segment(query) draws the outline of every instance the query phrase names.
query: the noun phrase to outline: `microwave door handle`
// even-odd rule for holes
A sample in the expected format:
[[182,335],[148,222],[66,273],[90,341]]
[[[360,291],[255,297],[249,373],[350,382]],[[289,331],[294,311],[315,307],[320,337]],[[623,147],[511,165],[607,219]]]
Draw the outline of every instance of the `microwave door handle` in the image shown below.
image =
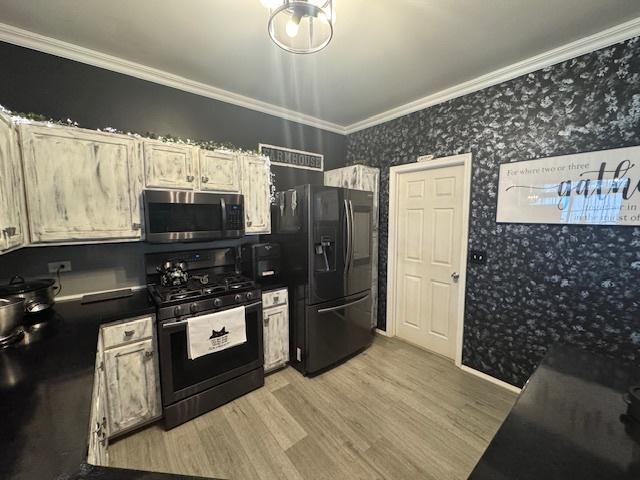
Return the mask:
[[227,224],[227,220],[226,203],[224,198],[220,198],[221,218],[221,222],[222,226],[221,230],[226,231]]

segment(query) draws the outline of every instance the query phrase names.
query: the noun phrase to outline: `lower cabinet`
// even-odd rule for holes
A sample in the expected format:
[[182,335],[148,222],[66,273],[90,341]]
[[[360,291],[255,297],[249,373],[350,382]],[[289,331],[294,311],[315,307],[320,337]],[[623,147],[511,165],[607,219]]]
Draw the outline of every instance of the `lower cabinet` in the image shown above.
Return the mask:
[[104,466],[108,461],[108,440],[158,419],[162,415],[155,329],[155,319],[152,315],[118,322],[102,326],[99,336],[94,385],[89,443],[88,463]]
[[88,458],[87,462],[93,465],[108,465],[108,432],[104,375],[100,375],[102,362],[102,352],[99,350],[96,356],[96,373],[94,377],[93,400],[91,414],[89,438]]
[[264,365],[265,373],[285,366],[289,360],[289,326],[288,293],[286,288],[277,290],[269,291],[263,293],[263,330],[264,352]]
[[142,341],[104,351],[104,361],[108,407],[108,420],[110,436],[129,430],[158,416],[160,412],[160,404],[157,392],[158,379],[155,368],[153,343],[152,338]]

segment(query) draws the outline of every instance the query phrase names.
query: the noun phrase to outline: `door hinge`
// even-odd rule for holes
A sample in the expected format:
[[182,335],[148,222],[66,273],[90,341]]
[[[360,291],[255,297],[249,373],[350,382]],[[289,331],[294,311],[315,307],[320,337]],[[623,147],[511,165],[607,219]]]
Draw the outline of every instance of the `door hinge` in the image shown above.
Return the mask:
[[141,229],[142,226],[141,223],[133,223],[132,225],[132,229],[134,230],[138,230]]

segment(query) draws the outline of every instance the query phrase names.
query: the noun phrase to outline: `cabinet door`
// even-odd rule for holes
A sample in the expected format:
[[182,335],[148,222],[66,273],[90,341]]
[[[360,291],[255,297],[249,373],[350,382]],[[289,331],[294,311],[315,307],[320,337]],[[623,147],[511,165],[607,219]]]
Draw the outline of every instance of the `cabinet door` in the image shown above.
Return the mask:
[[25,124],[20,127],[24,168],[25,184],[31,241],[37,243],[94,240],[141,239],[141,210],[139,205],[142,182],[138,143],[135,139],[125,136],[85,130],[69,127],[45,126],[38,124]]
[[271,181],[270,174],[270,169],[268,161],[265,157],[252,155],[243,155],[242,160],[242,193],[244,197],[245,221],[245,234],[266,234],[271,233],[270,192]]
[[170,188],[194,190],[196,183],[195,170],[197,151],[197,147],[167,143],[159,141],[145,140],[143,142],[145,173],[145,186],[155,188]]
[[107,449],[108,443],[107,420],[104,373],[102,364],[103,358],[103,354],[98,343],[98,351],[96,357],[96,366],[94,378],[94,383],[89,438],[88,459],[88,463],[95,465],[108,465],[108,453]]
[[160,410],[158,387],[155,364],[152,338],[143,341],[104,351],[104,362],[107,393],[109,434],[112,436],[124,430],[129,429],[156,417]]
[[17,141],[17,136],[10,118],[4,114],[0,114],[0,253],[22,246],[25,242],[25,234],[23,226],[25,222],[24,192],[19,147]]
[[199,154],[200,189],[206,191],[240,192],[240,172],[238,158],[234,154],[221,151],[213,151],[200,149]]
[[288,306],[284,306],[271,308],[264,311],[263,316],[264,360],[264,367],[266,371],[282,366],[289,360],[289,329]]

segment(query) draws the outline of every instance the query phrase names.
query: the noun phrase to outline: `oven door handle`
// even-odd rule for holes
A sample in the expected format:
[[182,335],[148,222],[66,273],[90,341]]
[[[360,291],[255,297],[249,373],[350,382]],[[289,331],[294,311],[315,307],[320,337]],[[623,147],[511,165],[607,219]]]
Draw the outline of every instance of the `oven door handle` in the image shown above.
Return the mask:
[[[163,330],[168,329],[172,329],[176,328],[176,329],[185,325],[188,323],[188,319],[185,319],[180,321],[162,324],[162,328]],[[256,307],[262,304],[262,300],[246,305],[244,305],[246,310],[247,309],[255,307]],[[194,317],[189,317],[192,318],[196,318]]]

